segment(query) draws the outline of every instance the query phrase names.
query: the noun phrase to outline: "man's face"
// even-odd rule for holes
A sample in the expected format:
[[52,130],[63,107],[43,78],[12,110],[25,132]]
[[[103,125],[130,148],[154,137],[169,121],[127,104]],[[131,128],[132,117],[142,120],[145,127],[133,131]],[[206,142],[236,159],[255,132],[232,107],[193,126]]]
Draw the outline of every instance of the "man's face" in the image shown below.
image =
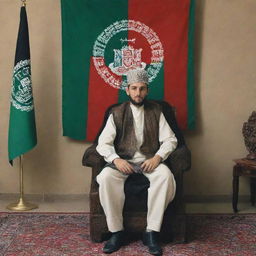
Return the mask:
[[142,105],[144,100],[148,93],[148,88],[146,84],[141,82],[137,82],[139,83],[135,83],[129,84],[131,85],[127,87],[126,90],[127,95],[131,97],[130,98],[131,102],[135,105]]

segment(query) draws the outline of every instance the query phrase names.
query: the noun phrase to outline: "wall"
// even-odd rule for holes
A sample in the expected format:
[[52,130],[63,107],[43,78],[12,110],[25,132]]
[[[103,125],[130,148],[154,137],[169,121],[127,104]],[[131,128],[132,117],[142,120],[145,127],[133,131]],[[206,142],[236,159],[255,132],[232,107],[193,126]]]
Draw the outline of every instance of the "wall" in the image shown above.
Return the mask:
[[[202,196],[203,195],[230,195],[232,192],[232,168],[233,164],[232,159],[243,157],[247,154],[241,132],[243,123],[247,120],[252,111],[256,109],[256,77],[255,73],[256,57],[255,45],[256,35],[255,25],[256,21],[255,10],[256,12],[256,1],[252,0],[202,0],[197,2],[197,8],[195,54],[197,105],[197,131],[186,133],[187,142],[192,151],[193,157],[193,167],[190,173],[186,174],[186,194]],[[240,194],[248,194],[248,180],[241,178],[240,190]]]
[[[241,132],[242,125],[248,118],[255,107],[256,92],[255,91],[256,77],[255,73],[256,57],[255,43],[256,39],[256,0],[197,0],[196,11],[195,71],[196,87],[197,127],[195,131],[185,132],[186,140],[192,152],[193,169],[185,175],[185,191],[187,195],[198,196],[207,196],[230,195],[232,191],[232,159],[242,157],[247,154]],[[84,151],[89,144],[74,141],[62,136],[61,115],[61,30],[60,4],[58,0],[27,0],[27,10],[29,22],[31,50],[33,88],[35,101],[38,138],[38,144],[36,148],[25,155],[24,169],[25,173],[25,192],[29,194],[81,194],[88,193],[90,186],[90,169],[81,166],[81,159]],[[19,193],[19,172],[17,161],[12,168],[8,162],[7,149],[10,89],[12,72],[19,19],[20,1],[0,0],[0,22],[1,26],[0,49],[0,186],[0,193]],[[241,184],[240,194],[248,195],[248,183],[247,179],[242,179]]]

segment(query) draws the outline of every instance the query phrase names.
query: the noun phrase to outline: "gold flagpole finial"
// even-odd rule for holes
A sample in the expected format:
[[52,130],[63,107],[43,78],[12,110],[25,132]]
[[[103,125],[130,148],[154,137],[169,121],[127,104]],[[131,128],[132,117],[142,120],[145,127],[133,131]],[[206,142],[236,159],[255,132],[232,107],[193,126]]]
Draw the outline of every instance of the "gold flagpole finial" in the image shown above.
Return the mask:
[[22,7],[25,7],[26,5],[26,0],[21,0],[22,4]]

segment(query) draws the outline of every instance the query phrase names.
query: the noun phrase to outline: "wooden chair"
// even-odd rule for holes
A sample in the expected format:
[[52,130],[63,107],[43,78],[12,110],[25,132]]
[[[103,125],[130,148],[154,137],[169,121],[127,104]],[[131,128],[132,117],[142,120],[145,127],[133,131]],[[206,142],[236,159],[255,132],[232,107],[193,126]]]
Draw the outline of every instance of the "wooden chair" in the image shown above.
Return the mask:
[[[174,239],[178,242],[186,242],[186,219],[184,202],[183,197],[183,173],[191,168],[191,154],[185,143],[182,133],[178,127],[175,117],[174,109],[167,103],[163,101],[154,101],[162,106],[163,113],[167,121],[178,139],[178,145],[176,149],[168,158],[165,162],[172,171],[176,181],[176,194],[174,199],[168,206],[165,212],[162,226],[160,234],[162,241],[168,242]],[[96,181],[96,177],[102,169],[106,163],[103,158],[97,153],[96,149],[98,138],[104,127],[112,107],[118,105],[116,104],[109,107],[105,114],[104,121],[102,126],[93,144],[85,151],[82,162],[84,166],[92,167],[92,174],[90,194],[90,236],[92,241],[97,242],[101,242],[104,236],[108,231],[105,216],[99,200],[98,185]],[[131,174],[125,184],[125,192],[126,196],[123,214],[124,218],[124,227],[129,232],[144,232],[146,225],[147,203],[147,190],[149,186],[149,181],[143,174]]]

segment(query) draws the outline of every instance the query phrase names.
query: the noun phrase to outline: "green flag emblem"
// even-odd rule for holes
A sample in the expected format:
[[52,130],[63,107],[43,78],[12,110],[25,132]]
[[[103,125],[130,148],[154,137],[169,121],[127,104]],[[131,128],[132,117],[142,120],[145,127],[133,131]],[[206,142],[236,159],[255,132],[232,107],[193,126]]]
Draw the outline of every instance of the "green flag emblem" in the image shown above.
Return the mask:
[[12,164],[13,159],[25,153],[33,148],[37,144],[37,140],[34,108],[33,101],[31,77],[30,55],[29,42],[28,26],[27,21],[26,11],[25,7],[21,7],[19,31],[18,35],[15,58],[13,74],[13,78],[11,94],[10,121],[9,119],[9,131],[8,144],[9,160]]

